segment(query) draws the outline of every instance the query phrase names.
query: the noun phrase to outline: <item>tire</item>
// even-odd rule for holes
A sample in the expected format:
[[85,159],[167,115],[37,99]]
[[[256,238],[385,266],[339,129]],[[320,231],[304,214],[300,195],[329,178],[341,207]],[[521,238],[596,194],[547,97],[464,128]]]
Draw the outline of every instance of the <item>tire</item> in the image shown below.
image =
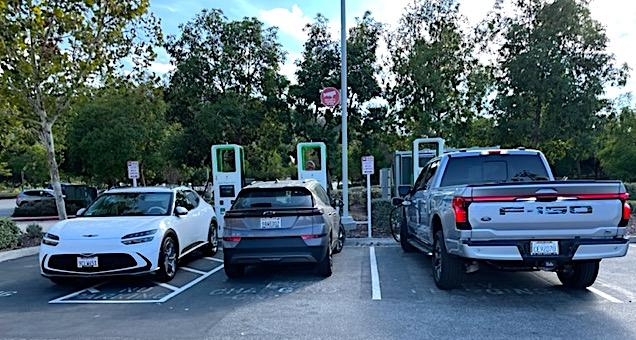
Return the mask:
[[173,235],[169,235],[164,238],[161,244],[160,252],[159,257],[159,269],[157,273],[159,282],[167,282],[173,279],[176,274],[177,269],[178,251],[178,245],[176,240]]
[[209,242],[203,248],[203,252],[204,256],[215,256],[218,251],[218,247],[219,243],[218,238],[218,228],[216,220],[212,220],[210,225],[207,242]]
[[411,253],[417,250],[416,249],[416,248],[408,242],[408,232],[407,228],[406,221],[403,219],[400,225],[400,243],[402,250],[406,253]]
[[333,251],[333,254],[337,254],[341,252],[342,252],[346,238],[346,234],[344,226],[340,223],[338,234],[338,238],[336,242],[336,245]]
[[332,275],[333,265],[333,251],[331,245],[331,239],[327,248],[327,253],[324,257],[317,265],[317,271],[318,275],[319,275],[326,278],[326,277],[330,277]]
[[578,261],[572,263],[571,271],[565,271],[561,270],[556,273],[563,286],[573,289],[584,289],[592,285],[595,281],[597,277],[600,265],[600,261]]
[[464,271],[463,261],[458,257],[447,252],[442,231],[440,230],[435,233],[434,238],[432,264],[433,277],[437,287],[443,290],[448,290],[458,288],[462,282]]

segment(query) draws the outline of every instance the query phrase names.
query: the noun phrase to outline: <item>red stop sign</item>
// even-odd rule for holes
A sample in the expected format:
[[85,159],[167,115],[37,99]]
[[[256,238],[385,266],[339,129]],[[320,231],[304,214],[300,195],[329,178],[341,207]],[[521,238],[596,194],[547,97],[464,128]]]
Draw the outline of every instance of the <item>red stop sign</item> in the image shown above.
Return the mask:
[[322,90],[320,95],[321,103],[326,106],[331,107],[333,107],[337,105],[340,101],[340,94],[337,88],[333,87],[327,87]]

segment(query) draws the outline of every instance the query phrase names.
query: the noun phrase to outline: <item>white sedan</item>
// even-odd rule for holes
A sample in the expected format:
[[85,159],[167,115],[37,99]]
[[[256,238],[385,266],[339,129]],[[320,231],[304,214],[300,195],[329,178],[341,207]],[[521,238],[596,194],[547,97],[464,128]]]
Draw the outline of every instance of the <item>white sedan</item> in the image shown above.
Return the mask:
[[206,255],[211,256],[215,254],[218,248],[216,217],[213,208],[189,188],[139,187],[131,188],[112,189],[102,194],[87,209],[78,211],[77,218],[59,222],[48,230],[43,239],[39,255],[39,261],[42,275],[57,283],[65,282],[67,278],[155,273],[160,281],[165,282],[169,281],[175,276],[179,259],[197,249],[202,249]]

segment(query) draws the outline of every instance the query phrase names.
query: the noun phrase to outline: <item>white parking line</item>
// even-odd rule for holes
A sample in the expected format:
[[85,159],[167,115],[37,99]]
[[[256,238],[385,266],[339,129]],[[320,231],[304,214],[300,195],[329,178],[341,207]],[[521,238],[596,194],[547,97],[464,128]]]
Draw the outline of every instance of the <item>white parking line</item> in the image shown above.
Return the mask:
[[160,282],[152,282],[155,284],[165,288],[169,289],[173,291],[179,290],[179,287],[174,286],[166,283]]
[[206,272],[202,271],[192,268],[183,266],[179,268],[193,273],[194,273],[202,275],[206,274]]
[[615,285],[610,283],[603,280],[597,279],[597,281],[596,282],[615,291],[620,292],[620,293],[625,295],[631,299],[635,299],[636,295],[635,293],[631,291]]
[[381,291],[378,271],[374,245],[369,248],[370,260],[371,277],[372,283],[372,300],[381,300]]
[[596,288],[592,287],[588,287],[587,290],[613,303],[623,303],[622,301],[611,295],[599,290]]
[[87,291],[90,291],[98,287],[107,283],[108,281],[104,282],[102,282],[95,285],[76,292],[63,296],[53,300],[49,301],[50,304],[55,303],[66,303],[63,300],[74,297],[78,295]]
[[161,303],[166,301],[186,290],[200,282],[215,273],[223,269],[225,265],[221,265],[206,273],[198,278],[183,286],[178,290],[171,293],[167,295],[158,301],[159,302]]
[[218,262],[223,263],[225,262],[223,260],[211,257],[204,257],[202,258],[210,261],[214,261]]

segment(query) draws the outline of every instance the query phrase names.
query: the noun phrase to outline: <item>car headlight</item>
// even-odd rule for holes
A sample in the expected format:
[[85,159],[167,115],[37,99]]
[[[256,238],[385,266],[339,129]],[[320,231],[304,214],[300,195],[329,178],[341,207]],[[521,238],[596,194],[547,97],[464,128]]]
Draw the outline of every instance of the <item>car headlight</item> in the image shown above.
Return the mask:
[[135,244],[149,242],[153,240],[155,236],[151,236],[154,235],[158,230],[156,229],[151,229],[153,230],[148,230],[146,231],[128,234],[122,237],[122,243],[126,245],[130,245]]
[[43,244],[51,246],[55,246],[58,245],[60,239],[59,236],[50,233],[46,233],[43,238],[42,241]]

